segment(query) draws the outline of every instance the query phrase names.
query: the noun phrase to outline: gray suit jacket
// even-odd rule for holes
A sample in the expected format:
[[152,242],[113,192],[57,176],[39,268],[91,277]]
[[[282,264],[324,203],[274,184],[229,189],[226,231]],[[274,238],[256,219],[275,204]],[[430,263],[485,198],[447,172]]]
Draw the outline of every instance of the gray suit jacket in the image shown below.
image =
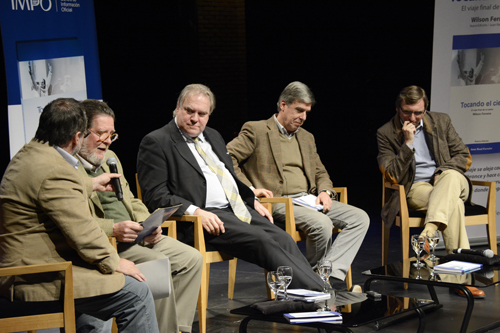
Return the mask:
[[[111,245],[107,237],[93,217],[89,206],[89,197],[92,192],[92,182],[90,178],[84,178],[51,146],[33,139],[15,155],[6,170],[0,186],[1,213],[0,230],[0,267],[9,267],[69,261],[73,261],[74,289],[75,298],[91,297],[116,292],[124,286],[124,275],[115,272],[119,262],[118,254]],[[15,277],[0,280],[0,292],[5,296],[28,301],[42,301],[59,299],[61,284],[57,276],[53,274],[43,274],[38,276]]]
[[[246,185],[258,188],[264,188],[272,191],[274,196],[278,197],[283,194],[283,167],[279,131],[273,117],[267,120],[247,122],[243,126],[238,136],[226,146],[231,155],[236,174]],[[308,192],[317,196],[318,191],[325,189],[333,192],[333,185],[328,174],[317,153],[314,136],[302,127],[296,134],[296,138],[299,145],[304,167],[304,172],[308,180],[309,186]]]
[[[388,122],[377,130],[378,151],[379,149],[377,160],[381,171],[386,181],[403,185],[407,195],[415,178],[416,167],[414,153],[405,143],[400,117],[396,115]],[[447,114],[427,111],[423,119],[426,142],[437,164],[436,173],[452,169],[464,174],[473,162],[468,148],[456,132]],[[390,227],[399,211],[399,198],[395,193],[384,206],[382,210],[382,218]]]

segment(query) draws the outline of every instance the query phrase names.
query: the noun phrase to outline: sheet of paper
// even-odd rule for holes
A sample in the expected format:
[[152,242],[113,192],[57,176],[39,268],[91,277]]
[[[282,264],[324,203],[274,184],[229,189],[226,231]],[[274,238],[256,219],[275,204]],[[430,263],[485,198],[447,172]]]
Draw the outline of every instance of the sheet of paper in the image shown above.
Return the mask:
[[321,205],[316,205],[316,196],[310,194],[297,198],[293,198],[293,202],[299,205],[307,207],[316,210],[323,210],[323,206]]
[[136,266],[146,278],[146,282],[148,285],[152,293],[154,300],[164,298],[169,296],[171,292],[170,282],[171,276],[171,271],[169,259],[168,257],[160,259],[146,262],[138,264]]
[[148,236],[155,230],[174,213],[176,212],[181,205],[177,205],[172,207],[164,208],[159,208],[153,213],[142,223],[143,229],[139,234],[134,243],[139,243],[143,241],[144,237]]

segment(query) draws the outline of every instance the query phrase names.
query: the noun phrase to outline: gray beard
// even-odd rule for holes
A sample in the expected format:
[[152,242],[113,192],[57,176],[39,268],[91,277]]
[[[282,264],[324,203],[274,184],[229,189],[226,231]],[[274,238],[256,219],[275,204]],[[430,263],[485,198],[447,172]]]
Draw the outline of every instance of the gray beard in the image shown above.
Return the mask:
[[102,164],[104,160],[104,158],[102,159],[98,158],[95,153],[90,153],[86,147],[82,145],[79,154],[81,156],[86,160],[93,165],[97,167],[100,167]]

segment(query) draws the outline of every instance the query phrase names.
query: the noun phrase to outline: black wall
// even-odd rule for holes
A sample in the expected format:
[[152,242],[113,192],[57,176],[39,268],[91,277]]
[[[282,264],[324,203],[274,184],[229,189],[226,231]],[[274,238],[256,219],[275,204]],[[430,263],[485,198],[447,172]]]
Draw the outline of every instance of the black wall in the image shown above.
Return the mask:
[[[381,206],[381,178],[377,163],[376,129],[392,117],[395,112],[394,99],[401,88],[411,84],[421,85],[430,94],[434,1],[340,1],[322,0],[294,1],[276,0],[258,1],[246,0],[246,20],[248,111],[228,110],[223,99],[218,99],[216,109],[208,125],[219,130],[228,142],[240,129],[223,126],[229,117],[237,117],[241,124],[248,120],[267,119],[276,111],[276,103],[282,89],[291,81],[298,80],[309,85],[318,101],[303,127],[315,134],[319,153],[336,186],[347,186],[349,190],[349,202],[375,214]],[[196,2],[192,0],[160,1],[100,1],[95,2],[103,97],[117,114],[116,130],[121,136],[112,146],[124,164],[127,179],[133,184],[138,146],[143,136],[169,121],[179,92],[188,83],[200,82],[210,86],[217,77],[202,77],[197,70],[204,60],[198,56]],[[1,118],[0,133],[1,138],[0,172],[4,171],[9,161],[5,78],[0,83]],[[2,66],[0,76],[6,77]]]

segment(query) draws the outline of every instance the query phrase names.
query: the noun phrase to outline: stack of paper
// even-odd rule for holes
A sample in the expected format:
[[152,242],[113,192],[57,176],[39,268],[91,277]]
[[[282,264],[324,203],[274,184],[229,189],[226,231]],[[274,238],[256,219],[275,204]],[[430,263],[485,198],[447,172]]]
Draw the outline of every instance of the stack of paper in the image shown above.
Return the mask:
[[293,203],[310,208],[316,210],[322,211],[323,210],[323,206],[321,205],[317,205],[316,202],[316,196],[309,194],[310,195],[305,195],[301,197],[293,199]]
[[322,311],[318,312],[311,312],[289,313],[283,315],[291,324],[303,323],[318,322],[322,322],[336,324],[342,324],[342,314],[334,311]]
[[483,265],[478,263],[473,263],[454,260],[443,264],[438,265],[434,267],[434,272],[438,274],[451,274],[460,275],[470,273],[481,269]]
[[[307,302],[318,302],[326,300],[329,300],[331,297],[330,293],[326,293],[320,292],[304,289],[287,289],[288,298],[290,299],[299,300]],[[281,289],[278,294],[280,297],[284,297],[284,293]]]

